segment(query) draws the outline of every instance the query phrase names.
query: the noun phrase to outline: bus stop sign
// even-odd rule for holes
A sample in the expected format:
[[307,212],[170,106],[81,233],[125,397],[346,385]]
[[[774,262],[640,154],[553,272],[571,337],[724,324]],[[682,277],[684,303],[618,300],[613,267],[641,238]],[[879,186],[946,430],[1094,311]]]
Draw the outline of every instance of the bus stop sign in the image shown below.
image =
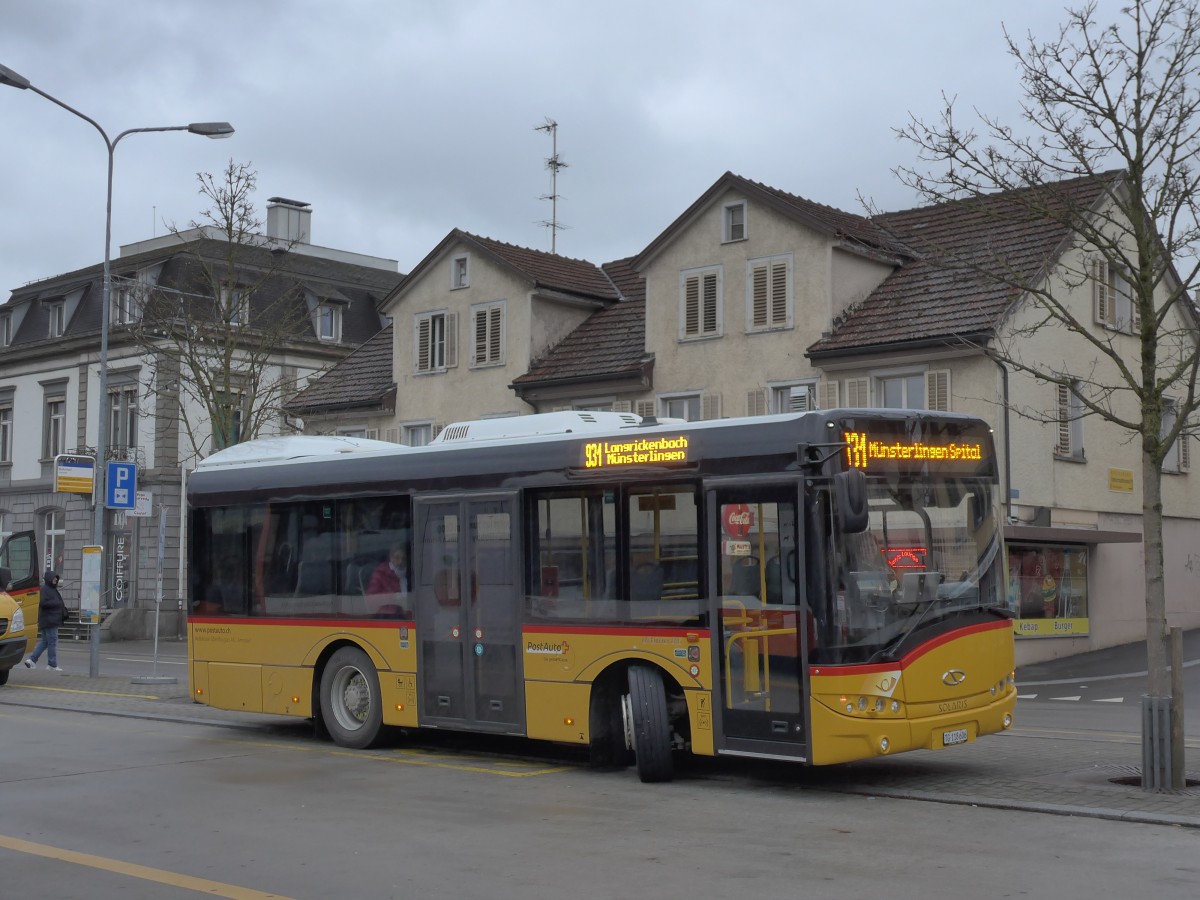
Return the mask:
[[131,463],[109,461],[107,465],[106,482],[106,506],[111,509],[135,509],[136,503],[137,473],[135,464]]

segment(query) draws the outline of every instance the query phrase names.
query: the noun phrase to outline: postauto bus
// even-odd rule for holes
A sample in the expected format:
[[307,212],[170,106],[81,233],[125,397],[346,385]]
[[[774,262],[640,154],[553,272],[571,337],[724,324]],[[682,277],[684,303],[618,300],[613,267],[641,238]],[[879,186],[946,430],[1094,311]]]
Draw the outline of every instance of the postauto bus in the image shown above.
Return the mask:
[[388,727],[454,729],[584,745],[597,766],[633,764],[644,782],[671,779],[674,754],[736,755],[821,765],[961,744],[1011,727],[1015,703],[1013,633],[1006,607],[995,454],[988,425],[965,415],[921,411],[841,409],[692,423],[613,413],[565,412],[454,424],[423,448],[337,437],[289,437],[238,444],[203,461],[188,481],[190,556],[189,666],[194,701],[225,709],[309,717],[340,746],[363,749],[379,741]]

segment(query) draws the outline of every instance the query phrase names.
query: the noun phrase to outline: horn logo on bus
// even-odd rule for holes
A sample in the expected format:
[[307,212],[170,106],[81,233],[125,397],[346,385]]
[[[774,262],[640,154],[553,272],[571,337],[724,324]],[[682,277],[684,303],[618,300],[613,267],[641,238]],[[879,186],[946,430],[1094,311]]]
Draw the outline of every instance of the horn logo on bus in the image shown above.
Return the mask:
[[945,685],[953,687],[958,686],[964,683],[967,677],[964,671],[956,669],[951,669],[942,675],[942,681]]

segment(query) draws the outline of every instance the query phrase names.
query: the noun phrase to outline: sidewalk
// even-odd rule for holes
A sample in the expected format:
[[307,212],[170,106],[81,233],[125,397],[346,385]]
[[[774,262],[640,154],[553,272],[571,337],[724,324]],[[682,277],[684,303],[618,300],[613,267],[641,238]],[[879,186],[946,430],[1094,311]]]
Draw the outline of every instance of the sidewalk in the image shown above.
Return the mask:
[[[923,751],[836,767],[805,770],[799,781],[811,789],[876,796],[1200,828],[1200,785],[1171,793],[1145,792],[1140,787],[1141,735],[1117,736],[1030,728],[1022,730],[1019,704],[1015,730],[948,751]],[[86,643],[73,653],[69,642],[63,646],[72,663],[83,669],[60,674],[44,669],[14,668],[7,686],[0,688],[0,705],[25,706],[238,728],[257,728],[296,720],[217,710],[190,702],[183,643],[168,640],[159,642],[159,673],[177,678],[175,683],[139,684],[126,672],[149,670],[145,663],[154,654],[152,641],[102,644],[100,677],[89,678]],[[1018,685],[1048,679],[1088,676],[1101,672],[1137,672],[1144,667],[1144,646],[1130,645],[1018,670]],[[1189,781],[1200,781],[1200,739],[1188,739]],[[1185,661],[1200,662],[1200,632],[1193,632],[1185,639]]]

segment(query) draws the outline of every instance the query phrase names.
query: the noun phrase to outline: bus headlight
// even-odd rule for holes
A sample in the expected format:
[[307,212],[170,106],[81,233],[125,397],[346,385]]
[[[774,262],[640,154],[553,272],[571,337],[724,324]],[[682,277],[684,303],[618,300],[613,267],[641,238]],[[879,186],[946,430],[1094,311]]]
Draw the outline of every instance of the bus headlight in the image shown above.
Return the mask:
[[886,736],[881,738],[879,744],[880,752],[886,754],[890,747],[890,741]]
[[1009,713],[1005,713],[1002,723],[1005,730],[1011,727],[1013,723],[1013,716]]

